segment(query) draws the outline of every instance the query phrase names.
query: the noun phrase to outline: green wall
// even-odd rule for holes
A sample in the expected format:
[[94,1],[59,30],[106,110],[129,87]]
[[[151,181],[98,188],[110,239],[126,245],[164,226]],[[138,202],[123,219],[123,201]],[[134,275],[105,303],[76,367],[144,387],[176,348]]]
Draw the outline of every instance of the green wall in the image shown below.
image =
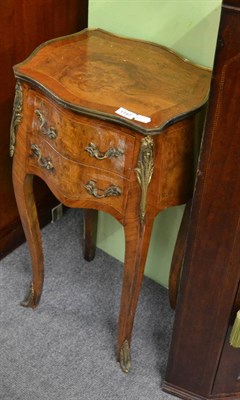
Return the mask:
[[[160,43],[176,51],[194,62],[207,66],[212,67],[214,56],[216,40],[220,14],[221,0],[93,0],[89,0],[89,27],[98,27],[120,35],[147,40]],[[168,286],[169,271],[173,249],[182,215],[184,206],[180,206],[165,210],[155,220],[145,272],[147,276],[166,287]],[[121,261],[124,257],[124,236],[122,227],[113,217],[100,211],[99,216],[98,239],[97,246]]]

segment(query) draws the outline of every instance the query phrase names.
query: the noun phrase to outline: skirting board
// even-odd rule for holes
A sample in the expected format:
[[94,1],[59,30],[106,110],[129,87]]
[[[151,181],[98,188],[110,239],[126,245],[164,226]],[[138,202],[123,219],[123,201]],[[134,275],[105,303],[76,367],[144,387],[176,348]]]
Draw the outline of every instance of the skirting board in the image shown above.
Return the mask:
[[162,390],[165,392],[178,397],[185,400],[225,400],[223,399],[232,400],[236,399],[235,400],[240,398],[240,393],[238,392],[236,393],[217,395],[202,396],[198,394],[194,393],[188,391],[171,384],[165,381],[164,381],[162,386]]

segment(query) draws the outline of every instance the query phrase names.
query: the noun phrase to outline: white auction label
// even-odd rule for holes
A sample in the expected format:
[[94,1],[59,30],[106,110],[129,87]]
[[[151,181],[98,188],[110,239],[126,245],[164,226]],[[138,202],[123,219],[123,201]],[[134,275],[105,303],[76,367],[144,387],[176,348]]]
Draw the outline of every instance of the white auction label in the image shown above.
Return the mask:
[[119,109],[114,112],[126,118],[131,120],[134,119],[136,119],[134,118],[138,115],[137,114],[127,110],[125,108],[121,107]]
[[137,114],[126,109],[122,107],[119,108],[119,109],[114,112],[121,116],[122,116],[130,120],[135,120],[143,123],[147,123],[151,122],[151,118],[149,117],[138,114]]
[[134,118],[135,120],[140,122],[147,123],[151,122],[151,118],[146,116],[144,116],[137,114],[135,118]]

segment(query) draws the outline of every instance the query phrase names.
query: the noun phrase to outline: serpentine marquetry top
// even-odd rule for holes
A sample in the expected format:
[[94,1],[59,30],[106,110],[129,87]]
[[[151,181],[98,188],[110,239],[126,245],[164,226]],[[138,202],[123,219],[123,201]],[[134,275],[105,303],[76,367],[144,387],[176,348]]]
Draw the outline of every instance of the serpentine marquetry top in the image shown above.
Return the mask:
[[37,48],[28,59],[14,67],[15,76],[29,82],[42,90],[60,104],[74,111],[127,126],[143,134],[152,134],[160,132],[163,128],[183,118],[203,105],[206,101],[210,80],[210,70],[195,65],[166,48],[157,44],[119,37],[99,29],[91,30],[86,29],[78,33],[49,41]]

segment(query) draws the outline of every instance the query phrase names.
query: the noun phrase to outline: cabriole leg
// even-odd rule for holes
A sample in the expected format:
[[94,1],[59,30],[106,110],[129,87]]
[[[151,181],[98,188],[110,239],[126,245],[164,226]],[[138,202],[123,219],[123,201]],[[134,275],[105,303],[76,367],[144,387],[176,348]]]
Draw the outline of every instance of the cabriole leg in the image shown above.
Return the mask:
[[85,259],[85,260],[90,261],[94,260],[96,249],[97,227],[98,219],[98,210],[86,209],[84,211],[84,227],[83,248],[83,255]]
[[42,291],[44,276],[44,262],[41,237],[37,213],[33,191],[33,175],[29,175],[24,172],[22,166],[20,165],[14,159],[13,172],[13,181],[16,200],[19,212],[32,260],[32,281],[28,292],[21,305],[28,307],[35,308],[39,303]]
[[131,366],[130,346],[134,319],[138,299],[143,277],[145,264],[151,235],[154,218],[146,215],[145,222],[143,226],[136,220],[128,222],[124,225],[125,235],[125,258],[121,302],[118,326],[118,337],[117,358],[120,363],[121,367],[124,372],[128,372]]

